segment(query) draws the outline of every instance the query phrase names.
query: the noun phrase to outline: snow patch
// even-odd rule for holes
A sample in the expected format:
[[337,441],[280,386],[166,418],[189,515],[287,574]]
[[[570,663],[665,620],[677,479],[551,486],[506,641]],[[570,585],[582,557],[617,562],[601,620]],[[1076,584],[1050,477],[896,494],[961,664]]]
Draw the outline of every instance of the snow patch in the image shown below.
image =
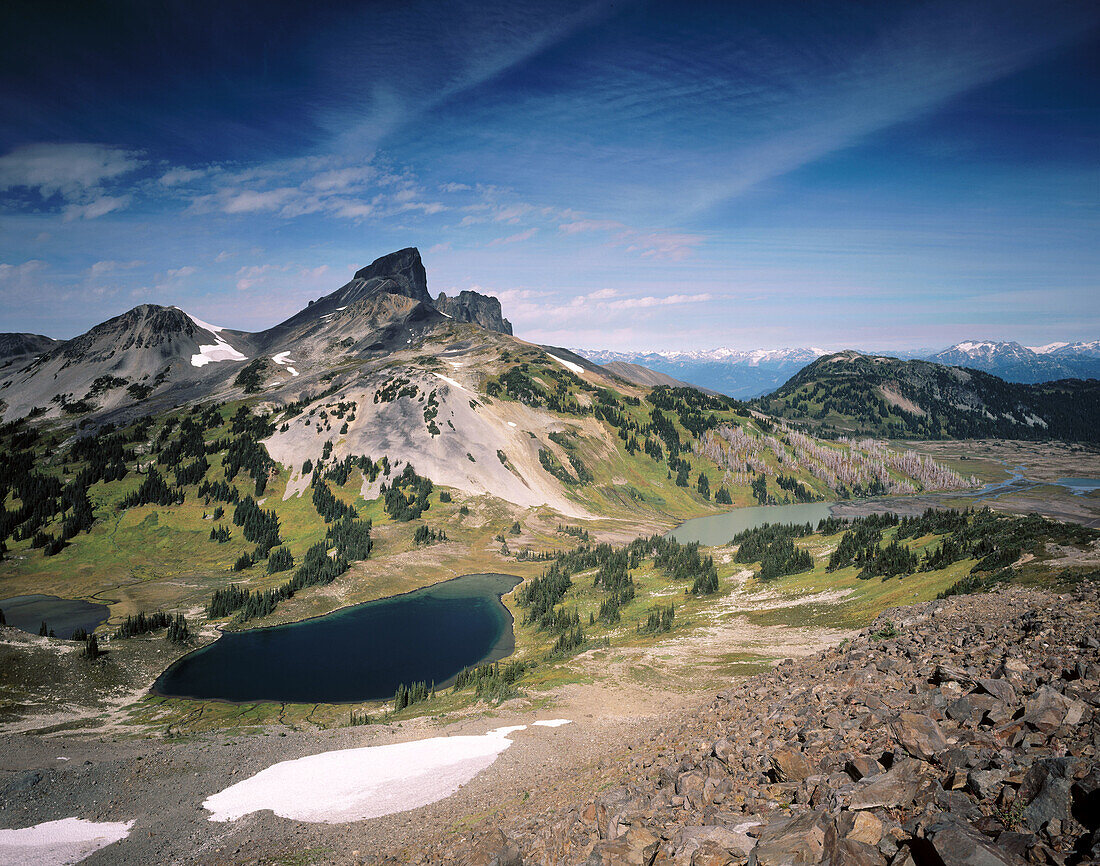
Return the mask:
[[458,389],[469,393],[469,389],[468,389],[453,379],[438,373],[433,373],[437,378]]
[[492,764],[500,753],[512,744],[507,735],[526,728],[525,724],[495,729],[481,736],[438,737],[404,743],[332,751],[279,763],[208,798],[202,805],[211,812],[210,821],[233,821],[253,812],[269,809],[284,818],[316,823],[342,823],[369,819],[417,808],[448,797]]
[[126,838],[134,822],[93,822],[73,817],[44,823],[21,829],[0,830],[0,861],[11,866],[43,866],[48,863],[63,866],[79,862],[98,850]]
[[581,366],[569,361],[563,359],[556,356],[551,353],[547,352],[548,356],[575,374],[581,374],[585,371]]
[[507,425],[514,428],[518,426],[517,425],[516,422],[509,421]]
[[534,726],[550,727],[552,728],[561,726],[572,723],[570,719],[551,719],[549,720],[543,720],[533,722]]
[[285,366],[287,370],[292,376],[297,377],[299,374],[295,367],[290,365],[294,363],[289,357],[290,351],[282,351],[271,356],[272,361],[276,364],[281,366]]
[[216,326],[199,319],[185,311],[181,310],[184,314],[188,316],[197,327],[213,334],[216,340],[215,344],[199,344],[199,353],[191,356],[190,363],[196,367],[202,367],[209,363],[231,360],[247,360],[246,356],[235,349],[218,334],[225,329],[221,326]]

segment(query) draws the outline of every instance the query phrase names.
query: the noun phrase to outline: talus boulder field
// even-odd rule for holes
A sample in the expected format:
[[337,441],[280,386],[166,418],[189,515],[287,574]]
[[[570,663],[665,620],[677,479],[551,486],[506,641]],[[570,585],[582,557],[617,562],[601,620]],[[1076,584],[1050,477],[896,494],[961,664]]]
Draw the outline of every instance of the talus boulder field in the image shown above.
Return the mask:
[[719,693],[710,705],[630,746],[620,780],[591,799],[536,816],[517,816],[465,841],[441,843],[423,855],[421,863],[589,864],[593,866],[701,866],[815,864],[874,866],[987,866],[1095,863],[1100,856],[1100,588],[1087,581],[1071,594],[1010,591],[948,599],[890,611],[847,644],[797,661],[783,660],[773,672],[744,680]]

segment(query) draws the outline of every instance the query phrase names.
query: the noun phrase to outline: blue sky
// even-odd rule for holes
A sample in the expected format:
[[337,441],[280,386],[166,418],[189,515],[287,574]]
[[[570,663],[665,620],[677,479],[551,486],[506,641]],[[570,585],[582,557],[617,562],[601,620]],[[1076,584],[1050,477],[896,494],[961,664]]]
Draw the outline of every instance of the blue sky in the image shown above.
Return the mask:
[[17,2],[0,10],[0,329],[69,337],[140,302],[176,304],[211,322],[248,329],[264,328],[345,282],[354,270],[390,250],[416,244],[424,255],[432,293],[471,288],[499,295],[518,335],[538,342],[618,349],[754,348],[784,346],[938,348],[966,338],[1016,339],[1026,344],[1100,338],[1100,6],[1089,2],[786,3],[492,2],[461,3]]

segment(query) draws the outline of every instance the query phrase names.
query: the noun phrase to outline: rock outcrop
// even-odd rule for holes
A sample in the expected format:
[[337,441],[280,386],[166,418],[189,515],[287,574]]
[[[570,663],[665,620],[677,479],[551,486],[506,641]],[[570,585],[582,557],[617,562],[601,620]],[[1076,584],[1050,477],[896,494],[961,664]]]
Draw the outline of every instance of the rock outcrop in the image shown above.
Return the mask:
[[369,282],[376,279],[384,282],[371,288],[376,291],[387,291],[394,294],[401,294],[431,306],[432,300],[427,288],[426,272],[418,249],[412,246],[383,256],[355,273],[354,279]]
[[509,335],[513,334],[511,322],[503,318],[500,301],[496,297],[484,295],[475,291],[464,290],[456,297],[450,297],[441,292],[434,303],[437,310],[457,321],[477,324],[486,329]]
[[849,644],[799,661],[784,660],[772,673],[739,682],[677,727],[656,731],[647,743],[635,744],[618,786],[602,791],[594,800],[560,812],[510,819],[487,835],[426,851],[423,862],[704,866],[850,863],[856,866],[993,866],[1092,863],[1100,856],[1100,590],[1087,583],[1070,596],[1018,591],[956,598],[889,612]]

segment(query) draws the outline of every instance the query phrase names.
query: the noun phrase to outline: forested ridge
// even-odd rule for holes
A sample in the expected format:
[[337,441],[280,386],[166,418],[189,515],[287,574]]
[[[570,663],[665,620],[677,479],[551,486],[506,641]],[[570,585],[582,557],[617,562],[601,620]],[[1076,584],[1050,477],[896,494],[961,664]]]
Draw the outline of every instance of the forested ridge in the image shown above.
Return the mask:
[[925,362],[842,353],[821,358],[807,366],[771,395],[753,401],[760,411],[812,426],[818,435],[833,436],[853,433],[898,438],[944,439],[999,438],[1100,442],[1100,380],[1064,380],[1031,385],[1007,382],[989,373]]

